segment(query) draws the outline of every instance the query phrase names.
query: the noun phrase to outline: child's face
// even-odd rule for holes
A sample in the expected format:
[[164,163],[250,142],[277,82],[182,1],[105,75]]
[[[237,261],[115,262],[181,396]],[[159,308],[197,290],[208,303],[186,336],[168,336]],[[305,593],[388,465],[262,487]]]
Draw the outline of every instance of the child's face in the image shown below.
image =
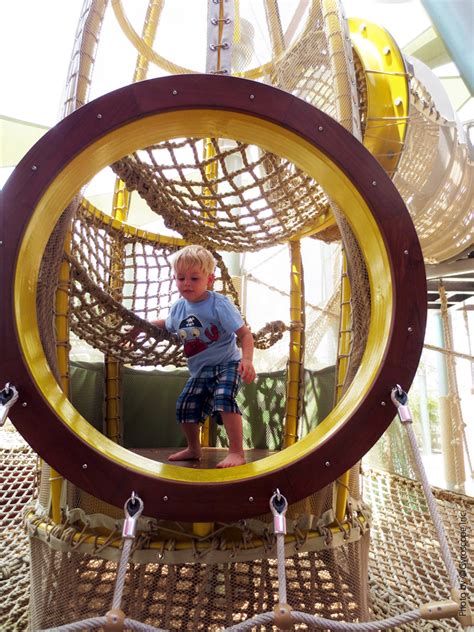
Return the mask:
[[179,293],[182,297],[191,302],[198,302],[205,299],[207,296],[207,290],[211,288],[214,280],[214,275],[205,273],[199,266],[194,266],[187,268],[179,268],[175,274],[175,279]]

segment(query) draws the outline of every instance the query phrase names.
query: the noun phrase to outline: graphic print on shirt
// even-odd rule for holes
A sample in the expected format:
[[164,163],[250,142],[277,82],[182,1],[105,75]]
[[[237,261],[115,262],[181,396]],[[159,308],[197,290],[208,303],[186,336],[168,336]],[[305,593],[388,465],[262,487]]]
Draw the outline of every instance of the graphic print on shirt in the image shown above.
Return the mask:
[[[216,325],[212,324],[203,331],[204,328],[200,320],[192,313],[180,322],[178,332],[179,335],[184,344],[184,353],[188,358],[196,355],[207,349],[208,346],[219,339],[219,333]],[[203,334],[210,341],[208,342],[199,337]]]

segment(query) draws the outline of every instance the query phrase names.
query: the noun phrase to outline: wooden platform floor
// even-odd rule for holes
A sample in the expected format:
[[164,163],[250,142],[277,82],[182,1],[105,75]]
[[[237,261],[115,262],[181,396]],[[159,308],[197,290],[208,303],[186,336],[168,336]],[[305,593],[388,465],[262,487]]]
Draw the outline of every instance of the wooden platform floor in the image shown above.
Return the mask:
[[[208,469],[214,469],[218,463],[224,459],[227,454],[227,449],[223,448],[214,448],[204,447],[202,450],[202,458],[198,461],[174,461],[172,465],[176,465],[189,468]],[[147,458],[163,463],[169,463],[168,456],[180,448],[163,448],[133,449],[131,451]],[[274,451],[263,449],[249,449],[244,451],[247,463],[262,459],[274,453]]]

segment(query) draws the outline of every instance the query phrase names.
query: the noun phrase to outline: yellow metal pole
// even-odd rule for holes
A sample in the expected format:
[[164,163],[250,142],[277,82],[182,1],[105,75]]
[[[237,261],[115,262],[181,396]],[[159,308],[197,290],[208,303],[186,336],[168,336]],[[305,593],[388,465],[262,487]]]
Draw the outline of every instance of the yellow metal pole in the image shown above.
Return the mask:
[[[349,279],[347,272],[347,260],[344,250],[342,256],[341,295],[340,324],[338,348],[338,357],[336,371],[336,381],[335,403],[338,403],[343,395],[345,379],[347,372],[352,341],[351,314],[351,291]],[[345,516],[348,496],[349,492],[350,470],[347,470],[342,476],[337,479],[338,484],[337,488],[335,513],[336,519],[342,522]]]
[[267,22],[272,48],[272,54],[275,58],[280,56],[284,52],[285,48],[284,38],[278,6],[277,0],[265,0],[265,9]]
[[[59,375],[59,381],[61,389],[68,395],[70,385],[69,374],[69,306],[70,284],[70,269],[69,264],[65,258],[64,258],[61,264],[59,273],[58,284],[55,296],[55,322],[56,344],[56,356]],[[51,516],[56,525],[61,523],[61,497],[63,482],[63,477],[56,471],[50,467]],[[67,250],[69,250],[71,235],[71,230],[69,230],[66,237]]]
[[[120,407],[121,379],[121,362],[108,354],[105,359],[105,418],[106,436],[116,443],[120,443],[121,436],[120,425],[121,412]],[[122,241],[119,237],[111,251],[111,275],[109,281],[109,290],[112,296],[119,300],[121,296],[123,287],[123,248]],[[130,194],[121,180],[117,179],[115,182],[112,217],[122,222],[127,219],[130,205]]]
[[[205,167],[205,173],[208,181],[216,180],[218,171],[217,166],[217,161],[212,160],[216,152],[211,138],[205,139],[204,151],[205,159],[208,161]],[[205,204],[209,209],[209,216],[211,216],[216,205],[216,201],[210,197],[214,192],[214,185],[210,184],[209,186],[203,188],[203,197],[209,196],[209,199],[205,200]],[[201,446],[210,446],[210,420],[208,417],[202,426],[201,435]]]
[[[106,356],[104,369],[105,373],[105,416],[106,436],[118,444],[121,438],[120,421],[121,417],[120,402],[121,386],[121,362],[111,356]],[[111,295],[120,300],[123,287],[123,249],[121,239],[114,246],[112,254],[110,287]],[[122,180],[116,178],[112,206],[112,217],[122,222],[127,221],[130,209],[131,196]],[[142,34],[144,41],[151,46],[155,38],[159,21],[163,8],[163,0],[150,0],[144,22]],[[149,66],[149,61],[142,55],[138,55],[133,80],[135,82],[146,79]]]
[[352,91],[350,79],[347,71],[346,52],[344,44],[342,27],[340,18],[339,3],[334,0],[323,0],[322,5],[323,18],[326,31],[329,57],[337,116],[339,123],[352,133],[354,133],[354,128],[352,102]]
[[352,340],[351,319],[351,290],[347,270],[347,260],[344,250],[342,254],[341,294],[341,301],[339,339],[339,346],[337,362],[337,378],[335,398],[335,403],[339,402],[342,396],[345,378],[347,373],[348,363]]
[[295,443],[298,438],[297,434],[299,414],[303,356],[303,311],[304,307],[303,286],[303,275],[300,240],[290,241],[290,260],[291,266],[290,289],[290,314],[291,324],[289,357],[287,383],[287,395],[284,442],[285,448]]

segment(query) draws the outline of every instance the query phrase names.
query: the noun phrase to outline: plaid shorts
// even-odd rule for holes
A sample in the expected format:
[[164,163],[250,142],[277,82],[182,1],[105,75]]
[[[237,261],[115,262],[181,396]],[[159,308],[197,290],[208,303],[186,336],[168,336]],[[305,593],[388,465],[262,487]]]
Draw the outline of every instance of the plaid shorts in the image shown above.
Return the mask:
[[197,377],[191,377],[185,385],[177,401],[176,408],[177,421],[181,423],[202,423],[210,415],[216,418],[217,423],[221,423],[219,412],[241,413],[235,399],[241,385],[241,378],[238,372],[239,362],[232,362],[208,367],[204,367]]

